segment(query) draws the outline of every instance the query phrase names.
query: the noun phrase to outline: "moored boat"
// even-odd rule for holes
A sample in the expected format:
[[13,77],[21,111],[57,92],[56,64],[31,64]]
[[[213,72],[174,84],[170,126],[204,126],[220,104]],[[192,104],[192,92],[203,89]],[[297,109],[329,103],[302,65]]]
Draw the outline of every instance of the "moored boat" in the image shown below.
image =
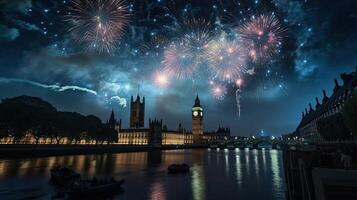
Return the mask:
[[70,168],[58,165],[57,165],[50,170],[51,177],[51,181],[56,184],[61,185],[65,185],[69,184],[74,181],[80,179],[80,174],[77,173],[71,169]]
[[211,149],[217,149],[218,147],[218,145],[213,144],[208,147]]
[[121,191],[121,186],[124,182],[124,179],[117,181],[112,178],[112,179],[108,181],[106,180],[99,180],[99,181],[95,178],[92,180],[82,180],[73,182],[72,184],[66,192],[68,198],[71,199],[83,199],[84,197],[89,198],[105,196],[109,195],[114,194]]

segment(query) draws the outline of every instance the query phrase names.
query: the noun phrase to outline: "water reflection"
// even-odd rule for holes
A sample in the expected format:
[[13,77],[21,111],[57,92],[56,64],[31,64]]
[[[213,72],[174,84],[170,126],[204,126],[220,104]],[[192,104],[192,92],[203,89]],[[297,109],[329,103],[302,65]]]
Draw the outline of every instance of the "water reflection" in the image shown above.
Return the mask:
[[230,175],[229,174],[229,166],[230,168],[229,164],[228,153],[228,149],[225,149],[225,156],[224,154],[225,162],[225,168],[226,176]]
[[258,151],[259,153],[262,151],[254,150],[252,152],[254,161],[254,165],[255,173],[256,176],[259,180],[260,175],[259,177],[259,171],[261,167],[262,169],[262,166],[259,166],[258,159]]
[[[112,176],[116,178],[125,178],[124,188],[125,192],[113,198],[116,199],[189,199],[197,200],[208,199],[219,199],[223,197],[227,199],[278,199],[285,199],[284,193],[285,189],[284,180],[282,169],[281,152],[274,150],[255,151],[249,150],[214,150],[197,149],[193,150],[158,151],[148,152],[90,155],[62,156],[41,158],[6,160],[0,160],[0,199],[50,199],[54,192],[54,188],[49,182],[49,171],[52,166],[59,164],[70,166],[75,170],[81,173],[84,178]],[[167,175],[167,166],[173,163],[186,163],[192,166],[190,174]],[[259,192],[256,191],[259,186]]]
[[193,199],[196,200],[204,200],[205,198],[205,185],[204,174],[204,170],[202,166],[197,166],[197,165],[192,167],[192,185]]
[[265,149],[262,149],[262,154],[263,164],[263,168],[265,172],[266,170],[266,153],[267,153]]
[[163,183],[159,180],[156,179],[151,185],[150,192],[149,197],[150,195],[150,200],[164,200],[166,199],[166,195],[165,190]]
[[250,170],[249,163],[250,165],[249,157],[250,157],[249,153],[249,149],[247,148],[246,147],[244,152],[245,156],[245,160],[246,170],[248,177],[250,174]]
[[273,189],[278,192],[280,192],[279,190],[282,186],[282,181],[283,181],[281,177],[282,175],[280,174],[282,174],[280,166],[281,159],[278,158],[278,153],[280,153],[276,150],[272,150],[270,151],[271,159],[271,166],[273,177]]
[[240,159],[241,159],[240,155],[236,155],[236,178],[238,186],[240,189],[242,182],[242,172],[241,163]]

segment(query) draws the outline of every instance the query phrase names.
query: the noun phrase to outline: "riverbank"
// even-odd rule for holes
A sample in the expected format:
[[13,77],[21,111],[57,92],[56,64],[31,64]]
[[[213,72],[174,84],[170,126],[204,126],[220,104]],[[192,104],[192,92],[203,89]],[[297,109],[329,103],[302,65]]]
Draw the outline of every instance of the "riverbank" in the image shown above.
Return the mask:
[[154,146],[149,146],[145,145],[141,146],[127,145],[117,145],[113,144],[107,145],[62,145],[61,144],[57,145],[49,144],[50,145],[43,144],[39,145],[29,144],[0,144],[0,158],[17,158],[36,157],[53,156],[70,155],[93,154],[113,153],[136,152],[163,150],[185,149],[198,148],[208,148],[208,145],[176,145]]
[[288,191],[287,193],[288,199],[294,200],[305,199],[357,199],[357,146],[353,143],[340,143],[332,144],[320,143],[322,144],[287,147],[283,151],[283,158],[285,175]]

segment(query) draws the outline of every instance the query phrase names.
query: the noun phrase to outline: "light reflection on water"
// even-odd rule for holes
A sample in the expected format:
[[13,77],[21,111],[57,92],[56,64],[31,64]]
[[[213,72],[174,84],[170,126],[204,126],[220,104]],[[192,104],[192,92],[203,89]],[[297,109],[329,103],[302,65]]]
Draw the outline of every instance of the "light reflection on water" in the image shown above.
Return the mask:
[[[124,193],[117,195],[114,199],[191,199],[195,200],[212,199],[254,199],[285,199],[285,186],[283,174],[282,156],[280,151],[272,150],[216,150],[195,149],[191,150],[182,150],[111,154],[93,155],[60,156],[54,157],[8,160],[0,160],[0,199],[50,199],[55,192],[55,188],[49,183],[49,169],[56,164],[66,165],[81,173],[84,178],[112,176],[116,178],[125,178]],[[173,163],[188,163],[191,167],[191,174],[181,175],[167,175],[167,166]]]
[[241,160],[240,162],[241,158],[240,155],[236,155],[236,178],[238,186],[240,189],[242,182],[242,175]]
[[201,166],[195,165],[197,166],[193,166],[191,170],[192,170],[192,176],[191,174],[192,180],[192,187],[193,199],[196,200],[204,200],[205,198],[205,182],[204,171],[203,166]]

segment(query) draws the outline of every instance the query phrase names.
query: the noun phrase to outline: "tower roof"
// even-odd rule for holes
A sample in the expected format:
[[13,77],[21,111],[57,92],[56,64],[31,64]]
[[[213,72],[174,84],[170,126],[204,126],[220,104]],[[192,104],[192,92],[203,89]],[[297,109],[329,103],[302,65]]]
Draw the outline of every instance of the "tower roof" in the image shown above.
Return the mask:
[[193,107],[201,107],[200,102],[200,100],[197,94],[195,101],[195,103]]

